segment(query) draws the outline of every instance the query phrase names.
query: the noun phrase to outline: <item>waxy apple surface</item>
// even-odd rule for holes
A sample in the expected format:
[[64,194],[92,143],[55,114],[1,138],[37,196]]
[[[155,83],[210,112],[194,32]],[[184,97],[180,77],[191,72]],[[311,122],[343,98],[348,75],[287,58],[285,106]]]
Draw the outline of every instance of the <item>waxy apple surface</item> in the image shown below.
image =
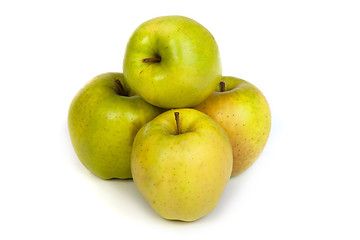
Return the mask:
[[[139,191],[158,214],[166,219],[188,221],[193,221],[202,217],[211,212],[217,205],[230,177],[232,168],[232,151],[229,139],[225,131],[210,117],[194,109],[175,109],[161,114],[140,129],[135,138],[132,151],[131,166],[134,181]],[[179,121],[175,120],[174,113],[179,112]]]
[[220,56],[217,44],[214,38],[207,29],[192,19],[180,16],[166,16],[152,19],[140,25],[134,32],[128,42],[124,58],[123,67],[124,75],[127,80],[130,87],[145,100],[153,105],[165,108],[174,108],[191,107],[199,104],[207,98],[214,90],[221,77],[221,65]]
[[258,158],[264,149],[270,133],[271,123],[271,112],[267,100],[260,90],[250,83],[241,79],[233,77],[223,77],[221,81],[224,82],[225,88],[222,93],[219,85],[214,93],[202,103],[194,108],[207,114],[220,124],[224,128],[228,135],[232,144],[234,162],[233,167],[232,176],[237,175],[249,168]]
[[149,104],[133,93],[130,89],[121,73],[106,73],[97,76],[87,83],[77,94],[74,98],[69,109],[68,120],[68,126],[71,139],[73,146],[78,157],[86,168],[99,177],[104,179],[121,178],[131,178],[130,158],[133,140],[138,130],[146,123],[151,120],[163,111],[163,110]]

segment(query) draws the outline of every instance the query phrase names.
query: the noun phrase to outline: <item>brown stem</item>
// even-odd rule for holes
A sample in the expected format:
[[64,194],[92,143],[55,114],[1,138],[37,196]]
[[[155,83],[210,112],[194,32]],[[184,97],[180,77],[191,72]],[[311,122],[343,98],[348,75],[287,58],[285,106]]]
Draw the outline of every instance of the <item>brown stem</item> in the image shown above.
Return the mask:
[[221,81],[220,84],[220,90],[221,92],[225,92],[225,82]]
[[177,134],[181,134],[181,133],[180,123],[179,112],[174,112],[175,118],[177,129]]
[[119,80],[120,79],[115,79],[117,80],[114,80],[118,87],[119,87],[120,91],[120,95],[125,96],[126,96],[126,94],[125,90],[123,86]]
[[155,57],[157,58],[148,58],[142,59],[142,62],[146,63],[147,62],[161,62],[161,58],[159,57]]

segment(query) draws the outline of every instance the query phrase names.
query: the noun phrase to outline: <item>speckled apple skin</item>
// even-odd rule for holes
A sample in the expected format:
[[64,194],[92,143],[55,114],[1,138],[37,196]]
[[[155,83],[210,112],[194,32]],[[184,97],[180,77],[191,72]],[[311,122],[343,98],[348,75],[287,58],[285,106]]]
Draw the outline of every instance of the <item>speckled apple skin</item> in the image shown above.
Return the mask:
[[232,145],[233,153],[233,165],[232,176],[238,175],[250,167],[258,158],[262,152],[265,146],[269,136],[271,127],[271,114],[269,105],[265,97],[258,88],[245,80],[233,77],[224,77],[220,80],[225,82],[225,92],[220,92],[220,85],[216,90],[209,98],[194,108],[207,114],[222,126],[228,134]]
[[[119,178],[123,179],[132,177],[131,173],[130,162],[131,151],[133,140],[138,130],[146,123],[165,110],[150,105],[132,92],[124,80],[123,74],[111,72],[99,75],[94,78],[85,85],[77,94],[74,98],[70,106],[68,116],[68,128],[72,144],[79,159],[87,169],[99,177],[105,179]],[[124,96],[120,95],[118,85],[114,82],[117,78],[124,87],[126,93],[131,96]]]
[[[153,105],[165,108],[177,108],[192,107],[204,101],[214,90],[222,75],[222,70],[219,50],[216,41],[210,32],[203,26],[197,22],[189,18],[181,16],[164,16],[152,19],[140,25],[134,32],[128,41],[124,58],[123,65],[124,76],[128,81],[130,87],[144,99]],[[155,58],[160,57],[162,62],[141,62],[146,58]]]
[[[232,165],[232,151],[230,142],[226,133],[217,123],[208,116],[194,109],[176,109],[163,113],[141,128],[135,138],[131,157],[133,179],[140,192],[158,214],[165,219],[187,221],[194,221],[211,212],[217,205],[231,175]],[[174,114],[175,110],[180,113],[180,123],[183,133],[178,135]]]

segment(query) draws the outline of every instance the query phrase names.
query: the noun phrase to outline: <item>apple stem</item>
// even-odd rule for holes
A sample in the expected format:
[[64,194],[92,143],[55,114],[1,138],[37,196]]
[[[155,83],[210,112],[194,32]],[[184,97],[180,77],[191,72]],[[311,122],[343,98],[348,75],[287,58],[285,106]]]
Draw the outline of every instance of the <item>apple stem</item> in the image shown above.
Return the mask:
[[161,62],[161,58],[159,57],[155,57],[157,58],[148,58],[142,59],[142,62],[146,63],[147,62]]
[[220,90],[221,92],[225,92],[225,82],[221,81],[220,84]]
[[177,126],[177,130],[178,134],[181,134],[180,121],[179,112],[174,112],[176,124]]
[[125,96],[126,96],[125,90],[119,79],[115,79],[117,80],[114,80],[118,87],[119,87],[120,91],[120,95]]

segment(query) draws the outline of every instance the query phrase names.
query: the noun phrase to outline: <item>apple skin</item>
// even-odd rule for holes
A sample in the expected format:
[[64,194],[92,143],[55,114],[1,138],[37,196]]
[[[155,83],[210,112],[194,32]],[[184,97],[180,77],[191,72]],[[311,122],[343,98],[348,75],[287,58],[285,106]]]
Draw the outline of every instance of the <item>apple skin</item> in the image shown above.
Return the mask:
[[223,77],[221,81],[225,82],[225,91],[221,93],[219,85],[213,94],[201,104],[194,108],[205,113],[211,117],[223,127],[227,133],[232,144],[233,154],[233,167],[232,176],[238,175],[250,167],[258,158],[262,152],[265,146],[269,136],[271,127],[271,114],[268,102],[260,90],[250,83],[241,79],[233,77]]
[[[130,38],[127,45],[123,63],[123,69],[125,78],[131,88],[145,100],[153,105],[165,108],[178,108],[191,107],[199,104],[203,101],[213,92],[221,78],[222,73],[220,56],[217,44],[214,38],[207,29],[192,19],[181,16],[165,16],[152,19],[140,25],[134,32]],[[161,57],[161,62],[142,62],[143,59]]]
[[[133,179],[139,191],[158,214],[164,218],[170,220],[193,221],[199,219],[212,211],[218,203],[231,174],[232,166],[232,151],[230,142],[226,133],[217,123],[208,116],[194,109],[175,109],[161,114],[153,120],[142,127],[136,135],[133,146],[131,160]],[[173,112],[179,112],[182,134],[177,134],[177,128]]]
[[[122,178],[120,179],[131,178],[130,158],[133,140],[138,130],[146,123],[165,110],[150,105],[130,90],[121,73],[110,72],[96,76],[85,85],[77,94],[74,98],[70,106],[68,116],[68,128],[73,147],[79,159],[87,169],[97,176],[103,179]],[[129,96],[124,96],[120,95],[119,85],[115,83],[116,78],[120,81],[125,91]]]

